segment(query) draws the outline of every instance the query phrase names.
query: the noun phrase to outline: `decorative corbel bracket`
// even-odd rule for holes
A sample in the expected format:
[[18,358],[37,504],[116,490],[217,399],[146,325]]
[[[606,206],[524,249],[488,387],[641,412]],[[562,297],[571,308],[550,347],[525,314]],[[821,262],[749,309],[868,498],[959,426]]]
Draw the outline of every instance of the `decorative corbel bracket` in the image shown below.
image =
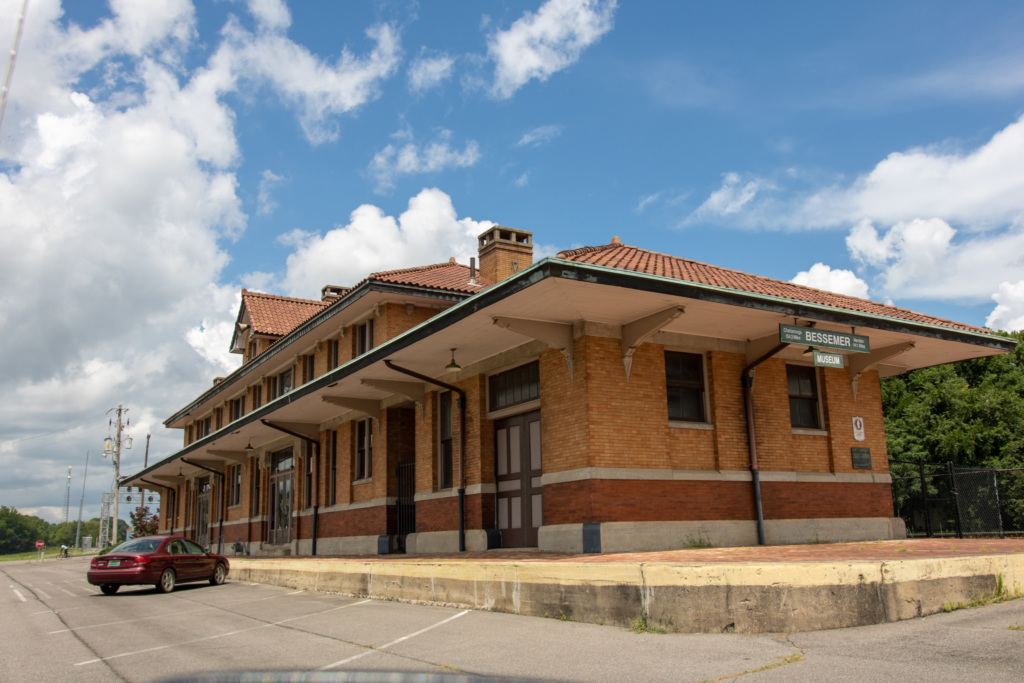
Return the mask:
[[392,394],[396,394],[404,397],[414,402],[420,408],[421,416],[421,422],[425,422],[425,409],[426,391],[425,384],[420,382],[414,382],[376,379],[365,378],[360,381],[363,385]]
[[546,343],[551,347],[561,351],[566,360],[571,381],[573,378],[574,347],[573,340],[573,329],[571,324],[558,323],[506,317],[493,317],[494,324],[511,331]]
[[670,322],[678,318],[685,312],[685,308],[681,306],[674,306],[664,310],[634,321],[622,326],[622,332],[621,339],[625,372],[627,381],[630,375],[633,354],[640,345],[649,337],[660,330]]
[[210,450],[205,451],[210,455],[224,458],[234,463],[245,464],[248,460],[252,452],[244,451],[232,451]]
[[903,353],[908,350],[915,347],[915,341],[902,343],[876,349],[867,354],[849,354],[848,359],[848,366],[854,399],[856,400],[858,387],[858,381],[861,374],[876,365],[886,360]]
[[323,396],[322,400],[326,403],[348,409],[362,414],[377,421],[378,431],[378,435],[380,428],[381,412],[379,400],[355,398],[336,396]]

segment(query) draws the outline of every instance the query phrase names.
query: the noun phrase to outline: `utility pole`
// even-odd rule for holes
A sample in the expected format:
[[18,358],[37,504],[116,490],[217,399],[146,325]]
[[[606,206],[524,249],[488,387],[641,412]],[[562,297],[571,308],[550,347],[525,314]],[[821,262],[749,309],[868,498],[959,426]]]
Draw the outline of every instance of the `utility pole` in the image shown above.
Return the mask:
[[66,484],[66,488],[64,504],[65,509],[64,522],[66,524],[69,520],[69,509],[70,497],[71,475],[72,468],[73,467],[69,466]]
[[77,526],[76,531],[76,536],[75,547],[80,549],[80,532],[86,484],[89,456],[89,451],[87,451],[87,455],[83,480],[83,487]]
[[122,414],[128,411],[119,404],[117,411],[117,417],[114,448],[114,468],[115,472],[114,481],[113,503],[112,518],[112,529],[110,537],[110,541],[113,545],[117,545],[118,539],[119,509],[118,511],[120,479],[119,473],[122,444],[122,433],[124,428],[122,420]]

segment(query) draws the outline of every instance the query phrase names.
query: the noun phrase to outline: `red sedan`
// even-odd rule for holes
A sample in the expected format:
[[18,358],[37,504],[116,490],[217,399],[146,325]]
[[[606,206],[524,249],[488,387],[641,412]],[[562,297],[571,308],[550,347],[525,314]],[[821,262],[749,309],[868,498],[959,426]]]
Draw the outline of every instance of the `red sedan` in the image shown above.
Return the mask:
[[229,567],[228,560],[223,556],[206,552],[197,544],[186,539],[171,537],[144,537],[130,540],[114,548],[109,553],[93,558],[87,577],[90,584],[99,586],[105,595],[114,595],[122,585],[154,585],[159,592],[170,593],[176,584],[208,580],[212,586],[225,583]]

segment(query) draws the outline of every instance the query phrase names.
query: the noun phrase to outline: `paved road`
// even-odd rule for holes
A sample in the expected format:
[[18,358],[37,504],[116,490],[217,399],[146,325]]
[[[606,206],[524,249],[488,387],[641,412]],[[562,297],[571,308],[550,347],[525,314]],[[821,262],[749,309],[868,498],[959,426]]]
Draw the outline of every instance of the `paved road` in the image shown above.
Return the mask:
[[0,679],[6,683],[152,681],[179,674],[232,670],[350,670],[466,673],[566,681],[712,681],[774,665],[766,670],[744,675],[741,681],[928,681],[1024,681],[1024,632],[1007,628],[1024,624],[1024,600],[894,624],[784,636],[637,634],[626,629],[496,613],[358,599],[235,582],[216,587],[200,584],[179,587],[171,596],[134,588],[108,598],[86,583],[84,559],[33,564],[5,563],[0,567]]

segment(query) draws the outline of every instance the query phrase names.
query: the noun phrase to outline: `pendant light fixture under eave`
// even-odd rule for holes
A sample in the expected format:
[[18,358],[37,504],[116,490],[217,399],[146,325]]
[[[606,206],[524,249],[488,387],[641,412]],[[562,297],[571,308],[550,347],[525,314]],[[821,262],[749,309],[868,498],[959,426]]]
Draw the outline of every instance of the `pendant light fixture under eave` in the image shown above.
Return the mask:
[[248,441],[247,445],[244,449],[245,451],[250,452],[255,450],[255,449],[251,444],[251,436]]
[[454,355],[456,348],[451,348],[452,356],[451,362],[445,368],[445,370],[450,371],[458,371],[462,369],[460,365],[457,364],[455,360]]

